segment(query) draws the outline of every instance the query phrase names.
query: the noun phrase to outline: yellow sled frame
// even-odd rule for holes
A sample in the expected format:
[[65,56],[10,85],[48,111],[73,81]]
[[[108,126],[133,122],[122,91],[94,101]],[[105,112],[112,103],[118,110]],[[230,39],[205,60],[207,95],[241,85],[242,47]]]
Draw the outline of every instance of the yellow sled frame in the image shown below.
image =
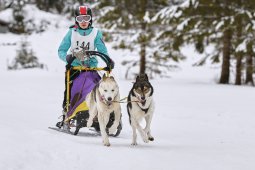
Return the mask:
[[[67,79],[66,84],[67,82],[66,87],[67,87],[66,92],[66,106],[67,112],[69,111],[70,99],[70,82],[71,84],[70,79],[70,69],[68,69],[66,75],[67,73],[66,77]],[[89,109],[85,101],[83,101],[74,111],[71,116],[65,119],[66,122],[71,120],[71,119],[75,117],[78,112],[86,110],[90,110]],[[81,66],[76,66],[71,68],[72,70],[83,71],[101,71],[105,69],[103,68],[89,68]],[[107,70],[107,75],[108,77],[109,73]]]

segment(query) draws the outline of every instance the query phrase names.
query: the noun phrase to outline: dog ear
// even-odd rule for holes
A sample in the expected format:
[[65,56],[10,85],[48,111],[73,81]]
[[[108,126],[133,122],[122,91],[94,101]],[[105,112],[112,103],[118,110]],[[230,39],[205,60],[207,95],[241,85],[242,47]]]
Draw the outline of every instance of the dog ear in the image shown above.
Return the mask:
[[148,77],[146,73],[144,75],[146,80],[148,81]]
[[110,76],[110,79],[115,80],[113,76]]
[[138,74],[136,77],[136,83],[140,78],[140,76]]
[[149,83],[151,88],[151,91],[150,96],[152,96],[154,92],[154,90],[153,86]]
[[107,77],[106,76],[104,72],[103,79],[102,77],[103,81],[105,81]]

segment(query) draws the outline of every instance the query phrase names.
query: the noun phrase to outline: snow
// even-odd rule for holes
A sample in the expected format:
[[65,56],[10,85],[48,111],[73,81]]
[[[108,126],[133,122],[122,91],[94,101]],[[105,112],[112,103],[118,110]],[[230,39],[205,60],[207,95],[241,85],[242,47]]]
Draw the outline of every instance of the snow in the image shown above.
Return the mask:
[[143,18],[144,22],[150,23],[150,19],[149,12],[147,10]]
[[179,6],[182,8],[188,8],[191,4],[195,6],[193,7],[197,7],[199,4],[200,3],[196,0],[184,0],[182,4]]
[[[167,169],[182,170],[254,170],[255,142],[255,118],[254,111],[255,91],[253,87],[247,86],[219,85],[215,83],[215,76],[219,74],[220,69],[212,69],[208,67],[191,67],[196,55],[190,48],[183,49],[191,58],[180,64],[181,70],[171,73],[171,79],[161,79],[151,80],[155,90],[154,98],[156,103],[156,108],[152,123],[152,133],[156,141],[144,144],[138,135],[138,147],[131,146],[132,131],[128,121],[128,116],[125,104],[122,104],[122,113],[123,129],[119,137],[110,137],[111,147],[102,146],[102,137],[84,127],[77,137],[48,129],[49,126],[54,126],[61,114],[61,109],[64,87],[64,64],[57,56],[57,48],[68,28],[63,25],[58,29],[53,26],[47,32],[39,34],[32,34],[28,38],[40,62],[47,64],[48,70],[31,69],[18,71],[6,71],[6,61],[14,58],[19,44],[5,45],[8,43],[12,44],[24,37],[11,34],[0,34],[0,48],[1,52],[0,63],[1,94],[0,105],[1,110],[0,129],[1,138],[0,143],[0,170],[58,170],[69,169],[73,170],[90,169],[115,169],[128,170],[132,169],[147,170],[163,170]],[[124,68],[120,63],[124,58],[122,52],[114,50],[108,42],[109,53],[117,64],[113,73],[119,85],[121,97],[127,96],[133,80],[124,80]]]
[[165,19],[164,23],[173,18],[174,17],[178,17],[182,14],[179,12],[177,12],[178,8],[178,7],[174,5],[170,7],[166,7],[164,8],[159,12],[152,18],[152,22],[155,22],[158,18],[162,19],[165,18]]
[[183,30],[186,25],[187,27],[189,20],[190,22],[190,18],[187,18],[189,19],[184,19],[186,20],[182,21],[182,23],[177,26],[177,30]]
[[225,24],[224,21],[220,21],[219,24],[218,22],[215,28],[215,30],[218,30]]
[[239,52],[247,52],[246,48],[247,46],[247,40],[245,40],[237,46],[236,51]]
[[114,8],[109,6],[105,7],[100,10],[101,15],[103,16],[107,14],[109,12],[114,10]]
[[12,10],[10,9],[6,9],[8,10],[0,11],[0,16],[1,20],[5,21],[6,22],[11,22],[9,21],[13,20]]

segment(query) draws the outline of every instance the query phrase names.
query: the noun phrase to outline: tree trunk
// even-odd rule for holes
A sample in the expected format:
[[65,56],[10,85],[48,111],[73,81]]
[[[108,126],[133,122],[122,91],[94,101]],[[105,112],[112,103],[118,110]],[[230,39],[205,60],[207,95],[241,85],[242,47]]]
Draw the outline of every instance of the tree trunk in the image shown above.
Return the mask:
[[146,46],[143,44],[141,44],[140,59],[140,74],[144,74],[146,70]]
[[[140,48],[141,46],[140,57],[140,74],[144,74],[146,71],[146,38],[147,40],[146,35],[142,35],[141,36],[141,42],[140,40],[141,45]],[[145,34],[144,33],[146,30],[146,23],[142,23],[142,27],[143,33],[141,34]]]
[[237,53],[239,54],[236,54],[236,74],[235,85],[241,85],[242,83],[242,59],[243,57],[241,53]]
[[[242,83],[242,65],[243,53],[239,52],[236,52],[236,72],[235,85],[241,85]],[[239,42],[243,41],[241,40],[242,32],[242,17],[243,16],[239,15],[237,17],[237,36],[238,42]],[[241,1],[239,0],[238,3],[238,5],[241,5]]]
[[248,51],[248,55],[246,57],[246,78],[245,83],[248,84],[252,84],[250,85],[254,86],[253,75],[253,51],[252,44],[248,44],[247,51]]
[[227,84],[229,83],[230,63],[230,58],[231,42],[231,31],[230,29],[226,29],[223,34],[223,59],[222,66],[221,75],[219,83],[222,84]]

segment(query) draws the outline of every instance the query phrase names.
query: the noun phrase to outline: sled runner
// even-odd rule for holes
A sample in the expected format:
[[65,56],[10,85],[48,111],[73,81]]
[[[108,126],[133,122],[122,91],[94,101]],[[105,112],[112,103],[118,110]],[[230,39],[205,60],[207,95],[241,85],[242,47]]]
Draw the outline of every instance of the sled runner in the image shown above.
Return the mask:
[[[77,66],[68,68],[66,72],[66,96],[65,105],[66,111],[63,115],[62,120],[56,124],[57,128],[61,129],[61,131],[67,131],[75,135],[77,135],[80,129],[87,126],[87,121],[89,117],[89,109],[85,101],[87,94],[97,85],[101,78],[98,74],[98,71],[105,71],[108,75],[111,70],[111,66],[107,64],[112,62],[110,58],[106,55],[102,53],[95,51],[83,51],[84,57],[88,59],[95,56],[99,57],[106,63],[107,67],[94,68],[90,68],[83,66]],[[115,119],[114,117],[114,113],[111,113],[110,118],[106,127],[106,131],[112,126]],[[92,127],[98,132],[100,132],[100,129],[98,121],[96,117],[93,121]],[[122,125],[121,120],[116,132],[113,136],[118,136],[122,129]],[[82,60],[81,63],[85,63]]]

